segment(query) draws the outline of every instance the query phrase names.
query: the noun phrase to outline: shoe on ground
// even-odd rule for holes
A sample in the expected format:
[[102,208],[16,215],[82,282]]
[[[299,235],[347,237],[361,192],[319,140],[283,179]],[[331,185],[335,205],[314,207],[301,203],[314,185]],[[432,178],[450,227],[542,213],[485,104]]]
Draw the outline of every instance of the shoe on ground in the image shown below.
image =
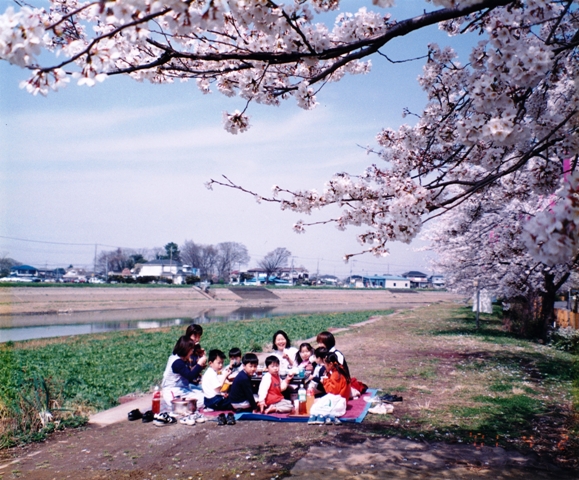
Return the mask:
[[324,424],[327,425],[333,425],[333,422],[330,416],[326,416],[324,419]]
[[189,426],[194,426],[196,422],[196,420],[193,415],[189,415],[184,417],[179,420],[179,423]]
[[154,423],[155,426],[165,426],[177,423],[177,421],[176,417],[166,412],[162,412],[162,413],[156,415],[153,423]]
[[139,409],[134,409],[128,413],[128,420],[130,421],[134,421],[142,418],[143,416]]
[[387,394],[386,394],[379,397],[383,402],[387,402],[391,403],[396,402],[401,402],[403,401],[403,397],[395,395]]
[[228,413],[226,419],[227,421],[227,425],[235,425],[236,423],[236,421],[233,413]]
[[219,426],[227,425],[227,421],[226,417],[224,413],[220,413],[217,418],[217,422]]
[[314,425],[318,424],[318,417],[315,415],[311,415],[309,418],[307,423],[310,425]]
[[334,416],[329,416],[330,419],[334,426],[335,425],[340,425],[342,424],[341,420],[340,420]]
[[381,403],[373,407],[368,410],[369,413],[382,415],[391,414],[393,413],[394,409],[395,408],[391,405]]
[[149,423],[154,421],[155,417],[152,411],[150,410],[149,410],[142,415],[142,422],[145,423]]
[[205,423],[206,421],[206,417],[200,413],[198,412],[196,412],[190,415],[190,416],[194,418],[196,423]]

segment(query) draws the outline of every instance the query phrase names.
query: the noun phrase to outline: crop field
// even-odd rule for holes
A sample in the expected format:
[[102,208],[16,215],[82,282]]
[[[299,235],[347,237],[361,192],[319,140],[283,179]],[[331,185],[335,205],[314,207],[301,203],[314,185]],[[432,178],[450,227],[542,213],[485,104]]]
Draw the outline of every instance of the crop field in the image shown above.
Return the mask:
[[[167,359],[177,338],[185,332],[183,327],[174,327],[169,329],[102,334],[11,343],[0,345],[0,448],[24,441],[41,439],[53,429],[81,423],[87,414],[115,406],[118,398],[132,392],[146,392],[160,382]],[[356,312],[314,315],[302,315],[204,325],[202,344],[205,349],[217,348],[226,352],[233,347],[238,347],[243,351],[261,351],[272,339],[273,333],[279,329],[285,330],[293,341],[309,338],[330,327],[343,327],[366,320],[373,315],[391,313],[390,312]],[[42,423],[40,414],[43,410],[53,412],[55,421]]]

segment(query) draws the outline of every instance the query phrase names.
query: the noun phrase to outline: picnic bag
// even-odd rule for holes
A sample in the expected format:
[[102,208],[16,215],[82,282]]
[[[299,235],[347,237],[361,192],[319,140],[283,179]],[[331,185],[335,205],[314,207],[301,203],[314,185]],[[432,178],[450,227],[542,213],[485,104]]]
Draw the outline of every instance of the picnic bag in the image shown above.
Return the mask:
[[364,394],[367,391],[368,387],[367,385],[363,383],[356,379],[357,378],[352,377],[351,380],[351,384],[350,382],[351,387],[360,392],[360,394]]

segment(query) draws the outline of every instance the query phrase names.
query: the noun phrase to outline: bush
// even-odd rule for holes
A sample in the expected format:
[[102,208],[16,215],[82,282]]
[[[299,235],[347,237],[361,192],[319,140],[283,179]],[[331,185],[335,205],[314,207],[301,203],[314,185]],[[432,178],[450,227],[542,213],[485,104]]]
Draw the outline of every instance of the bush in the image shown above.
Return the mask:
[[192,285],[200,282],[201,280],[200,276],[190,275],[185,278],[185,283],[189,285]]
[[140,284],[145,284],[154,283],[158,282],[159,278],[160,277],[154,276],[140,276],[136,278],[136,282]]
[[560,328],[552,332],[551,336],[550,343],[553,347],[563,351],[575,354],[579,354],[579,330],[570,327]]

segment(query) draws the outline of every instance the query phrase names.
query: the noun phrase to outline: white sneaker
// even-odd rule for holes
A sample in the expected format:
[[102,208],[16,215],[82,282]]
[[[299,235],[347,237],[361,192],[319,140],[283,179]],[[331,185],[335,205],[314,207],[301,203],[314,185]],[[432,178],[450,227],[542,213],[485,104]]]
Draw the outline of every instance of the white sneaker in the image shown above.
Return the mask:
[[394,410],[394,409],[393,405],[381,403],[380,403],[373,407],[368,410],[369,413],[383,415],[388,414],[392,414]]
[[171,424],[175,424],[177,421],[176,417],[166,412],[162,412],[162,413],[156,415],[154,420],[153,422],[155,426],[166,426]]
[[180,419],[179,421],[180,423],[188,426],[192,426],[195,425],[196,421],[196,420],[193,415],[189,415],[185,417]]
[[205,423],[206,421],[206,417],[200,413],[198,412],[196,412],[190,415],[195,421],[197,423]]

